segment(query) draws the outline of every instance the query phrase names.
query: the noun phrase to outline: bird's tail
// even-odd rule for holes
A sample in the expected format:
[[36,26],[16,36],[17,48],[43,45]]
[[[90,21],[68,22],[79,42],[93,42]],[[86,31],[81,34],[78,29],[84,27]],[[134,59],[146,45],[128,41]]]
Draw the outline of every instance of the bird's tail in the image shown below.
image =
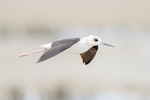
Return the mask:
[[19,55],[18,57],[22,57],[34,54],[41,52],[44,52],[48,49],[43,49],[45,48],[38,50],[30,52],[24,53]]

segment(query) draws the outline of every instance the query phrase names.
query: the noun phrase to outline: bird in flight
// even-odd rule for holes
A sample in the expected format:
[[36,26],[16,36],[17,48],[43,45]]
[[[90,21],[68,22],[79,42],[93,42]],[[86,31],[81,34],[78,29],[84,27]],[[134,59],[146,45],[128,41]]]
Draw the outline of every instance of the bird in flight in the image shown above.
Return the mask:
[[98,49],[98,46],[101,44],[106,45],[111,47],[115,47],[114,46],[104,43],[98,36],[90,35],[88,37],[78,38],[70,38],[56,41],[45,44],[40,46],[41,48],[42,49],[31,52],[24,53],[20,55],[19,56],[19,57],[23,57],[29,55],[41,52],[44,52],[40,58],[38,59],[37,63],[41,62],[53,57],[54,56],[64,51],[69,53],[78,54],[81,56],[82,60],[85,65],[89,64],[93,59],[95,56]]

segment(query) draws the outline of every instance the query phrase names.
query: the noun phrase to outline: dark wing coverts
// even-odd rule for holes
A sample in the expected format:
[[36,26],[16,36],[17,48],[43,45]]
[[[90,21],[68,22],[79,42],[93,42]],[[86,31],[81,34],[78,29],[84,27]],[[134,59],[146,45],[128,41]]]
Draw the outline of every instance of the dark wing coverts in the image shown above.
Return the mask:
[[58,41],[52,43],[52,47],[48,50],[41,56],[37,62],[40,62],[48,59],[56,55],[69,48],[81,39],[77,38],[69,38],[71,39],[66,39]]
[[80,55],[83,61],[84,64],[85,62],[85,65],[89,64],[93,59],[95,56],[98,49],[98,46],[94,46],[87,51],[81,54]]

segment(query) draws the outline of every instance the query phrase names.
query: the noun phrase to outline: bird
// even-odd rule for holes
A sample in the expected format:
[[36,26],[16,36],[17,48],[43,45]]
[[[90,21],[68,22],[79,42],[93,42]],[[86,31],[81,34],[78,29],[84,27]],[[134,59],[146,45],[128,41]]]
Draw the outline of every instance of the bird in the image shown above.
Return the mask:
[[103,44],[101,45],[111,46],[109,47],[114,47],[114,46],[103,42],[101,38],[97,36],[93,35],[89,35],[89,36],[81,38],[70,38],[54,41],[46,44],[40,45],[40,47],[41,49],[31,52],[24,53],[18,56],[21,57],[22,57],[37,53],[42,52],[44,52],[40,58],[38,59],[37,63],[44,61],[55,56],[60,53],[65,52],[73,54],[77,54],[81,56],[83,63],[83,64],[87,65],[92,61],[96,54],[98,50],[99,46],[99,45]]

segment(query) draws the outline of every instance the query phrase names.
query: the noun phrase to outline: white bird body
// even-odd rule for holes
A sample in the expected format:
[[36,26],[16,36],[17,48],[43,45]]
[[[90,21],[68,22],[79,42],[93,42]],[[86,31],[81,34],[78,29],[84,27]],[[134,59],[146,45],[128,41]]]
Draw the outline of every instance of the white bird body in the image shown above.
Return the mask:
[[72,54],[79,54],[83,53],[91,48],[92,46],[89,42],[88,44],[87,38],[83,38],[75,44],[67,50],[65,51]]

